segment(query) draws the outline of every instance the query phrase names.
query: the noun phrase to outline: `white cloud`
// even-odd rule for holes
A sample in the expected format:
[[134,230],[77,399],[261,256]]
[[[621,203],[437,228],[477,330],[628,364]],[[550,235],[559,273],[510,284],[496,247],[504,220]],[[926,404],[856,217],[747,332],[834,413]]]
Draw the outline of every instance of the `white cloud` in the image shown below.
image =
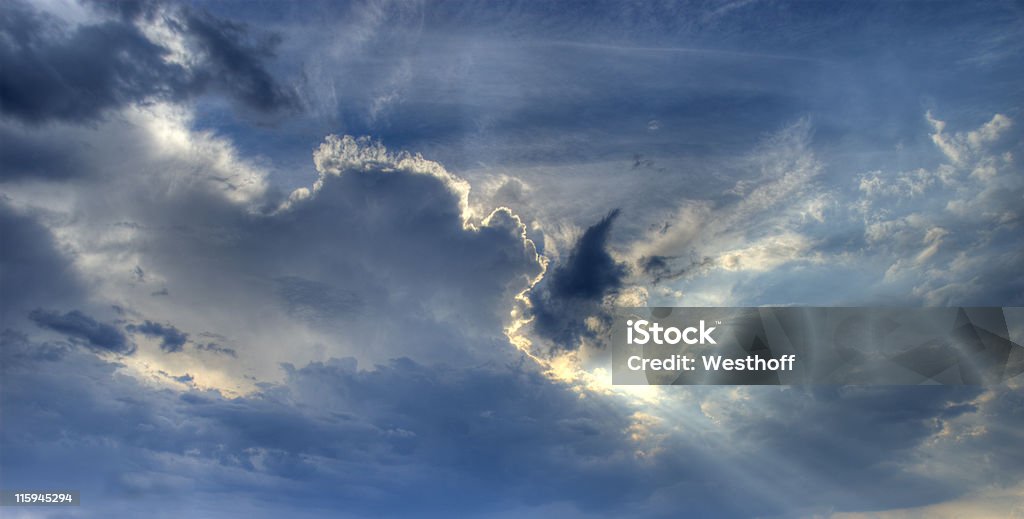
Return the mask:
[[717,265],[721,268],[728,271],[741,271],[764,272],[769,271],[789,262],[803,260],[814,260],[807,254],[811,247],[811,243],[805,236],[794,233],[784,233],[753,242],[746,247],[722,252],[717,256]]
[[855,205],[863,218],[867,248],[862,254],[891,258],[883,279],[888,283],[909,282],[911,294],[928,304],[950,304],[956,301],[971,301],[986,290],[999,290],[1002,283],[1016,283],[1013,275],[1000,269],[1014,262],[1021,253],[999,246],[1000,241],[1011,240],[1021,218],[1020,201],[1024,193],[1024,180],[1011,152],[999,150],[999,142],[1013,124],[1008,117],[998,114],[977,129],[966,132],[947,133],[945,122],[936,118],[929,112],[926,116],[933,129],[932,140],[948,161],[932,169],[921,168],[897,173],[872,172],[864,175],[858,180],[862,199]]
[[1006,115],[996,113],[992,119],[977,129],[965,133],[959,132],[952,134],[945,133],[946,123],[938,119],[929,111],[926,116],[934,131],[931,137],[936,146],[956,165],[961,164],[984,152],[987,146],[996,142],[1012,126],[1012,122]]

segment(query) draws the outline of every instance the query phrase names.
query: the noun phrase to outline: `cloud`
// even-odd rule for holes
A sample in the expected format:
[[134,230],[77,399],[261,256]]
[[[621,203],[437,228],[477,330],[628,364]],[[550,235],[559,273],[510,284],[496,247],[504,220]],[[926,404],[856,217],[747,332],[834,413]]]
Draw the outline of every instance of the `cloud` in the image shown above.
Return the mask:
[[[816,489],[817,496],[807,499],[782,514],[809,516],[827,509],[831,511],[865,511],[933,503],[968,491],[956,485],[962,478],[951,473],[934,472],[918,464],[932,462],[951,471],[958,463],[948,459],[958,447],[952,445],[939,449],[931,444],[945,424],[977,415],[979,410],[973,401],[985,392],[979,388],[954,387],[852,388],[813,389],[785,388],[768,390],[748,387],[706,393],[700,404],[700,413],[726,430],[733,431],[729,441],[763,453],[770,472],[781,480],[813,478],[819,473],[829,481]],[[775,490],[791,496],[799,482],[779,482]],[[986,464],[986,469],[1008,474],[992,465]],[[754,468],[749,477],[758,478],[760,471]],[[815,423],[829,423],[828,427],[813,427]],[[1005,415],[995,420],[1015,420]]]
[[[166,382],[156,387],[118,371],[118,367],[80,349],[63,349],[7,333],[0,340],[3,430],[5,479],[30,482],[52,477],[55,471],[96,499],[87,510],[95,515],[135,515],[145,508],[159,508],[162,515],[217,515],[224,494],[257,505],[247,516],[274,517],[295,506],[270,494],[288,488],[313,518],[322,510],[342,509],[354,516],[403,514],[481,517],[533,508],[562,507],[585,516],[667,516],[685,507],[692,514],[730,517],[811,515],[927,505],[972,492],[962,476],[965,465],[993,480],[1015,481],[1021,473],[1011,434],[1020,424],[1010,409],[1019,403],[1019,391],[989,393],[978,388],[672,388],[675,395],[654,409],[636,410],[635,403],[596,393],[579,393],[542,375],[532,365],[428,366],[402,357],[368,368],[349,358],[284,366],[285,378],[244,397],[230,398],[191,387],[191,374],[165,375]],[[993,442],[1004,443],[993,457],[980,456]],[[744,500],[735,500],[734,485],[749,486]],[[50,452],[46,468],[36,462]],[[825,425],[793,428],[794,423]]]
[[773,270],[784,264],[801,259],[809,259],[810,240],[805,236],[795,233],[784,233],[750,243],[738,249],[723,251],[717,260],[717,266],[727,271],[738,271],[765,272]]
[[1014,488],[997,488],[976,492],[957,499],[935,504],[918,507],[873,511],[865,513],[838,513],[830,515],[830,519],[922,519],[926,518],[943,519],[954,519],[964,517],[970,517],[978,519],[996,519],[1015,518],[1024,514],[1024,489],[1019,485]]
[[736,161],[742,172],[722,193],[701,197],[697,192],[681,198],[667,217],[652,224],[628,245],[627,257],[637,268],[627,285],[662,285],[651,295],[656,299],[664,299],[667,305],[687,304],[712,306],[741,303],[743,297],[754,298],[763,296],[755,290],[742,295],[737,292],[742,284],[785,268],[798,268],[819,263],[822,259],[817,250],[821,233],[828,233],[836,215],[837,195],[829,192],[822,180],[824,165],[812,149],[812,125],[809,119],[803,118],[769,135],[751,152]]
[[598,299],[610,291],[620,287],[625,273],[625,267],[614,260],[606,249],[610,230],[614,221],[619,215],[619,210],[613,210],[603,219],[587,229],[575,244],[564,264],[558,266],[552,273],[550,280],[550,287],[553,297],[564,298]]
[[29,318],[39,326],[59,333],[73,339],[80,339],[85,346],[95,350],[123,354],[131,354],[135,348],[118,328],[112,325],[99,322],[77,310],[64,313],[38,309],[29,313]]
[[228,356],[232,358],[237,358],[237,353],[234,349],[221,346],[214,342],[196,344],[197,350],[206,351]]
[[[28,482],[58,472],[96,500],[88,508],[90,514],[110,513],[124,506],[119,515],[130,515],[161,502],[161,514],[208,515],[215,512],[217,496],[232,494],[260,504],[255,517],[273,517],[291,506],[270,494],[271,489],[288,488],[317,509],[343,509],[355,516],[397,514],[473,516],[510,507],[565,501],[597,514],[617,503],[617,496],[647,494],[636,474],[629,444],[623,441],[629,418],[612,402],[580,398],[532,370],[503,365],[465,369],[425,366],[403,358],[369,369],[360,369],[353,359],[333,359],[300,367],[286,366],[286,379],[245,398],[226,399],[214,392],[152,388],[114,372],[115,365],[72,351],[56,359],[27,359],[18,364],[5,361],[0,388],[4,393],[2,441],[12,454],[4,457],[5,479]],[[39,345],[5,341],[0,349],[7,358],[16,351],[39,349]],[[62,452],[46,470],[31,462],[48,449]],[[608,489],[603,500],[588,497],[594,488]],[[44,402],[51,413],[28,412]]]
[[185,37],[195,46],[190,51],[205,58],[202,68],[192,67],[193,79],[198,88],[207,87],[225,92],[229,98],[235,100],[245,107],[264,113],[298,109],[298,102],[293,92],[280,84],[266,68],[264,61],[274,57],[273,50],[278,41],[277,36],[251,42],[246,26],[216,18],[206,13],[190,9],[183,9],[181,15]]
[[[159,504],[171,514],[218,515],[218,497],[231,494],[259,504],[246,515],[271,517],[289,511],[288,505],[264,499],[271,488],[288,488],[325,509],[344,506],[354,514],[450,515],[456,488],[460,515],[555,509],[586,515],[671,516],[684,502],[695,515],[748,516],[757,513],[792,515],[927,504],[945,500],[968,488],[957,474],[921,470],[922,458],[941,459],[956,448],[940,441],[945,431],[970,431],[972,419],[993,424],[1010,416],[1003,410],[985,411],[977,391],[833,391],[692,389],[682,398],[662,396],[654,408],[593,389],[553,381],[511,347],[503,333],[513,301],[544,268],[521,220],[506,208],[480,219],[468,202],[470,186],[437,163],[411,154],[395,153],[369,139],[341,136],[327,138],[315,154],[316,180],[297,197],[260,193],[257,204],[224,196],[218,185],[206,181],[173,182],[179,170],[216,174],[195,164],[232,168],[234,163],[138,155],[139,164],[161,164],[164,176],[137,181],[120,170],[83,177],[79,203],[69,204],[68,214],[44,219],[75,258],[74,267],[91,279],[92,299],[121,304],[134,332],[182,343],[176,356],[145,344],[115,366],[79,349],[41,342],[12,330],[4,336],[4,377],[3,440],[18,452],[4,461],[4,472],[21,481],[43,480],[37,461],[47,452],[60,452],[62,472],[96,496],[134,495],[136,499],[105,499],[105,515],[136,515]],[[620,217],[612,212],[581,233],[534,294],[560,297],[566,311],[556,315],[573,340],[601,336],[600,318],[616,293],[628,291],[632,272],[612,254],[610,239]],[[763,218],[776,201],[818,192],[772,183],[784,174],[739,187],[756,200],[739,204],[749,219],[715,223],[725,229],[759,219],[752,236],[781,237],[796,224],[806,237],[820,223],[803,205],[777,219]],[[794,262],[790,249],[737,250],[728,239],[706,250],[766,265],[739,264],[740,273],[763,276]],[[49,311],[45,320],[101,323],[83,313]],[[739,503],[720,481],[756,489]],[[29,411],[43,402],[55,402],[61,418]],[[988,467],[1006,477],[1015,477],[1020,469],[1008,463]],[[257,378],[237,393],[223,379]],[[172,124],[189,146],[207,141]],[[800,421],[843,425],[794,430]],[[151,298],[153,282],[169,288],[167,297]],[[552,299],[538,299],[535,308],[553,313]],[[22,205],[32,206],[31,191],[16,191]],[[73,341],[88,342],[82,332],[60,332]],[[204,337],[202,344],[184,348],[186,337]],[[776,491],[756,485],[763,480],[778,481]],[[928,245],[950,238],[935,230]],[[227,145],[214,156],[234,157]],[[46,388],[36,393],[17,391],[18,387]]]
[[131,324],[126,327],[127,331],[134,333],[139,333],[149,337],[159,338],[161,341],[160,348],[167,353],[181,352],[188,339],[188,334],[182,332],[171,325],[161,324],[147,320],[140,324]]
[[[542,262],[520,219],[505,208],[482,214],[468,205],[469,185],[439,164],[410,153],[392,152],[371,138],[328,136],[314,154],[315,182],[290,197],[266,186],[266,171],[240,159],[231,144],[207,133],[188,130],[188,116],[158,105],[147,109],[125,109],[128,120],[103,123],[104,133],[125,134],[120,144],[133,152],[107,168],[102,160],[111,137],[98,140],[83,167],[80,183],[61,205],[24,183],[13,190],[22,205],[47,207],[54,215],[52,231],[63,248],[73,253],[75,271],[90,280],[95,302],[124,308],[135,333],[149,333],[162,350],[140,341],[139,362],[130,362],[132,369],[191,373],[200,386],[229,383],[224,389],[254,386],[248,375],[261,381],[279,379],[281,362],[301,363],[351,355],[370,365],[398,356],[457,365],[517,357],[503,333],[514,299],[541,272]],[[183,339],[200,337],[204,332],[224,337],[211,342],[235,352],[238,361],[213,349],[187,348]],[[165,296],[153,298],[154,286],[167,291]],[[77,133],[79,129],[59,126],[54,131]]]
[[[4,478],[42,488],[59,478],[92,498],[78,513],[107,517],[164,516],[266,517],[367,516],[821,516],[987,498],[1021,477],[1019,389],[930,388],[611,388],[598,368],[611,304],[921,303],[1010,303],[1019,299],[1019,148],[1013,111],[963,126],[950,121],[921,133],[920,87],[949,103],[952,118],[1005,108],[1020,48],[995,39],[1016,19],[1001,8],[942,7],[921,25],[918,13],[897,9],[880,18],[844,9],[840,20],[796,8],[774,18],[769,5],[751,8],[777,22],[737,32],[751,7],[729,11],[730,24],[696,24],[672,9],[609,5],[583,14],[571,9],[424,8],[409,4],[368,3],[332,10],[248,6],[242,18],[280,30],[283,39],[220,18],[232,5],[198,8],[154,2],[99,3],[62,10],[45,3],[10,5],[0,15],[0,66],[4,71],[0,132],[0,290],[0,382]],[[129,327],[135,353],[117,357],[89,341]],[[862,33],[908,34],[928,44],[873,59],[886,40]],[[258,124],[301,105],[318,107],[271,131]],[[274,71],[301,68],[301,103]],[[756,46],[784,59],[770,60],[720,50]],[[368,137],[321,135],[339,131],[379,136],[399,153]],[[963,57],[985,61],[984,70],[955,62]]]
[[[1019,387],[993,388],[948,409],[954,412],[944,414],[933,423],[938,431],[917,446],[912,471],[949,479],[962,478],[976,483],[975,487],[956,496],[917,506],[897,506],[868,513],[840,513],[833,517],[848,519],[864,517],[877,517],[886,519],[935,517],[946,518],[969,516],[983,518],[1011,517],[1024,511],[1022,498],[1024,491],[1017,476],[1007,476],[1008,471],[1014,471],[1024,463],[1024,456],[1013,446],[1020,441],[1021,415],[1012,411],[1021,405],[1024,394]],[[937,451],[946,452],[942,459],[938,459],[932,454]]]
[[52,144],[49,140],[35,135],[27,135],[22,131],[7,125],[0,125],[0,155],[0,180],[5,181],[33,178],[60,180],[74,177],[77,172],[77,163],[68,153],[53,153]]
[[328,324],[339,316],[350,315],[354,312],[359,312],[362,306],[357,294],[344,291],[325,283],[307,280],[298,276],[285,276],[277,279],[278,292],[289,314],[298,319],[321,325]]
[[578,340],[581,335],[590,335],[586,322],[589,317],[605,315],[601,307],[604,298],[620,289],[626,274],[626,265],[615,260],[607,249],[610,230],[620,211],[614,210],[583,232],[563,262],[553,267],[541,282],[529,293],[532,306],[533,325],[537,332],[551,340],[556,349],[574,349],[579,346]]
[[16,209],[8,198],[0,194],[0,233],[3,237],[3,245],[0,249],[0,290],[4,295],[4,304],[0,306],[0,324],[9,323],[21,316],[15,315],[43,305],[76,301],[85,292],[68,258],[59,248],[48,229],[38,221],[38,217]]
[[[975,130],[950,133],[945,122],[928,113],[932,142],[941,160],[938,165],[895,171],[876,170],[855,175],[852,183],[840,164],[830,164],[818,157],[811,145],[812,127],[806,118],[771,135],[746,158],[746,166],[758,173],[736,181],[725,199],[686,199],[662,224],[653,226],[629,246],[631,262],[638,267],[626,285],[663,285],[651,295],[670,304],[761,304],[835,302],[831,295],[841,293],[849,303],[899,299],[931,305],[980,304],[993,300],[1012,304],[1020,298],[1012,294],[1022,281],[1008,266],[1021,259],[1021,252],[1008,244],[1020,238],[1020,198],[1024,192],[1016,153],[1018,146],[1006,137],[1014,128],[1012,119],[998,113]],[[829,291],[797,288],[828,285]]]
[[[313,187],[314,192],[321,190],[327,178],[341,176],[346,173],[373,172],[386,174],[396,172],[430,176],[439,180],[449,192],[455,195],[460,215],[466,224],[472,216],[468,201],[470,186],[468,182],[450,173],[439,163],[425,159],[420,155],[404,151],[396,153],[390,153],[383,144],[366,136],[361,137],[329,135],[314,153],[313,160],[320,177]],[[308,190],[303,192],[300,198],[307,196]]]
[[126,105],[156,100],[178,101],[194,97],[206,91],[219,91],[253,113],[270,114],[296,108],[296,97],[274,80],[263,62],[271,56],[273,41],[252,41],[245,28],[191,8],[153,3],[133,12],[110,7],[118,16],[71,27],[47,13],[15,0],[0,17],[0,66],[6,71],[0,82],[0,112],[28,123],[36,124],[53,120],[85,122],[97,119],[109,111]]
[[889,258],[884,279],[889,283],[908,284],[914,296],[930,305],[981,303],[993,299],[1014,305],[1020,298],[1012,294],[1024,281],[1009,265],[1022,260],[1022,252],[1007,245],[1020,238],[1022,216],[1019,201],[1024,192],[1018,161],[1011,150],[1002,145],[1002,139],[1013,126],[1011,118],[998,113],[977,129],[966,132],[947,133],[946,124],[929,112],[926,117],[933,130],[932,141],[946,160],[934,168],[889,172],[873,172],[861,176],[859,182],[861,198],[856,204],[865,229],[866,253]]
[[1002,114],[995,114],[992,119],[977,129],[965,133],[959,132],[952,135],[945,133],[946,123],[934,117],[931,111],[926,113],[927,120],[935,131],[931,136],[932,141],[946,156],[949,160],[958,165],[969,159],[976,158],[977,154],[982,152],[990,145],[996,142],[1012,125],[1011,119]]

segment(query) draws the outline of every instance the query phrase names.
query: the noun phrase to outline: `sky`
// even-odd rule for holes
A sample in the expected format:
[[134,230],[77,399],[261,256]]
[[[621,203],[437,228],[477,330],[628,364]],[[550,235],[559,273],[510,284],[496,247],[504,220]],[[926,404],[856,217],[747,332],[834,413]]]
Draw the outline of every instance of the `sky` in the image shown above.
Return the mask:
[[1024,392],[1018,379],[997,387],[636,387],[611,385],[609,327],[615,306],[1024,306],[1024,131],[1024,9],[1019,2],[624,2],[102,2],[9,0],[0,14],[0,488],[78,489],[82,506],[5,508],[3,517],[341,517],[805,517],[809,518],[1024,517]]

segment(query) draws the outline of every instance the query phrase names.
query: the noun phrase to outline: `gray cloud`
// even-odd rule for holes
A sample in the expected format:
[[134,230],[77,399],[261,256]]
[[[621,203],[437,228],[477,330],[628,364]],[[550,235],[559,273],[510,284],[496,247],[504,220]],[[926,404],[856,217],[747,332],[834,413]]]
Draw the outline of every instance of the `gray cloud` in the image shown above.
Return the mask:
[[52,142],[47,135],[32,134],[23,128],[16,129],[3,124],[0,128],[0,180],[6,181],[30,178],[60,180],[71,178],[80,172],[79,166],[72,153],[53,153]]
[[[525,225],[508,210],[476,214],[467,205],[468,185],[436,163],[411,154],[390,152],[372,140],[330,136],[316,153],[318,176],[312,188],[298,189],[287,199],[261,189],[260,171],[238,163],[223,143],[201,139],[186,132],[176,142],[195,142],[188,151],[167,158],[145,146],[146,133],[127,133],[127,142],[141,141],[130,165],[160,173],[142,178],[123,166],[85,174],[72,211],[58,221],[68,249],[83,257],[104,259],[79,265],[91,279],[103,280],[103,300],[126,309],[134,331],[158,337],[165,350],[182,350],[171,362],[188,363],[191,353],[217,350],[185,347],[183,338],[209,332],[225,337],[211,342],[233,350],[242,362],[229,362],[231,354],[202,357],[237,379],[252,368],[260,380],[280,377],[280,362],[303,363],[332,356],[354,356],[368,365],[398,356],[460,365],[518,357],[502,333],[515,297],[542,271],[534,244],[525,238]],[[239,174],[248,185],[244,197],[206,180],[206,175]],[[137,128],[165,130],[142,113]],[[189,372],[202,384],[208,374],[192,368]],[[166,290],[167,297],[153,297],[154,287]],[[144,272],[145,283],[139,283],[136,266]]]
[[[0,408],[5,424],[0,436],[12,455],[4,457],[5,477],[25,482],[45,473],[29,460],[61,440],[77,454],[60,459],[59,468],[98,500],[88,508],[94,513],[119,505],[136,511],[157,499],[167,505],[161,513],[208,515],[213,497],[227,491],[264,504],[269,514],[280,513],[285,503],[267,493],[280,485],[292,486],[301,500],[314,500],[318,507],[342,508],[354,514],[474,515],[492,509],[497,500],[512,506],[570,499],[583,509],[599,512],[623,495],[646,495],[624,439],[628,418],[614,403],[581,399],[530,369],[503,367],[464,369],[428,367],[401,358],[370,370],[358,369],[353,359],[335,359],[300,367],[286,366],[286,383],[266,386],[259,394],[229,400],[213,392],[191,390],[181,394],[147,388],[130,378],[112,376],[114,365],[71,352],[57,360],[37,359],[21,365],[5,362],[0,387],[12,402]],[[607,499],[591,502],[582,498],[593,488],[607,488]],[[6,353],[40,347],[22,342],[2,344]],[[28,409],[45,402],[54,413],[29,413]],[[590,464],[597,455],[605,459],[600,467]],[[114,499],[126,493],[137,496],[133,500]],[[35,392],[18,392],[17,387],[35,387]],[[94,477],[82,479],[86,466]],[[182,478],[196,479],[181,487]],[[58,428],[69,432],[63,441]]]
[[4,295],[4,304],[0,306],[0,323],[9,323],[30,309],[49,304],[73,302],[84,292],[68,258],[58,248],[49,230],[34,217],[12,207],[8,199],[0,195],[0,233],[3,237],[3,245],[0,249],[0,290]]
[[237,358],[237,352],[232,348],[225,347],[213,342],[206,343],[200,343],[195,346],[198,350],[211,352],[228,356],[233,358]]
[[275,280],[278,286],[277,291],[284,304],[289,315],[315,325],[328,325],[333,321],[349,316],[354,312],[359,312],[362,305],[356,294],[337,289],[328,284],[308,280],[298,276],[285,276]]
[[712,266],[711,258],[706,257],[701,261],[683,258],[676,256],[653,255],[640,257],[636,263],[641,272],[650,278],[652,284],[656,285],[664,281],[670,281],[693,273],[694,271]]
[[159,338],[161,341],[160,348],[167,353],[181,352],[188,339],[188,334],[182,332],[173,326],[166,324],[162,324],[147,320],[140,324],[131,324],[125,327],[129,332],[138,333],[151,337]]
[[[685,509],[696,516],[777,517],[916,506],[950,499],[963,493],[960,459],[969,459],[993,481],[1018,479],[1021,469],[1012,450],[1019,417],[1006,411],[1020,398],[1019,390],[984,392],[977,388],[680,388],[669,416],[636,415],[626,402],[613,398],[583,398],[525,364],[458,368],[424,365],[402,357],[366,370],[352,358],[286,366],[282,383],[264,385],[257,394],[231,399],[192,387],[182,392],[146,387],[132,378],[114,375],[115,366],[81,350],[62,350],[7,333],[2,338],[3,440],[5,477],[27,482],[59,471],[97,499],[89,513],[129,515],[156,504],[165,515],[215,515],[218,497],[228,494],[259,505],[248,516],[271,517],[293,506],[270,492],[286,487],[308,507],[344,510],[355,515],[484,516],[560,504],[580,515],[665,517]],[[994,440],[1007,442],[999,457],[976,457]],[[54,449],[67,449],[44,469],[31,461]],[[735,486],[746,487],[743,500],[735,499]],[[182,374],[179,382],[194,384],[192,375]],[[53,412],[29,412],[44,405]]]
[[610,291],[621,287],[626,268],[614,260],[606,249],[612,224],[619,215],[619,210],[613,210],[603,219],[590,227],[584,232],[570,252],[564,264],[558,266],[553,272],[550,279],[550,289],[553,296],[558,298],[599,299]]
[[118,328],[113,325],[99,322],[77,310],[64,313],[38,309],[29,313],[29,318],[39,326],[60,333],[70,338],[80,340],[82,344],[92,349],[123,354],[131,354],[135,348]]
[[[83,122],[96,119],[108,111],[128,104],[150,100],[181,101],[207,91],[220,91],[246,109],[266,114],[297,108],[296,100],[290,92],[277,83],[263,62],[272,55],[273,40],[252,41],[245,28],[184,6],[152,4],[146,9],[119,10],[125,16],[69,28],[48,14],[16,0],[7,6],[0,18],[0,66],[6,71],[0,82],[0,111],[25,122],[36,123],[52,120]],[[155,41],[140,28],[141,24],[160,25],[174,37],[181,38],[189,53],[189,65],[171,59],[173,51],[167,42]]]
[[578,347],[578,337],[591,334],[584,321],[589,317],[604,314],[600,310],[603,298],[621,287],[626,273],[626,265],[617,262],[608,252],[607,246],[612,225],[620,212],[615,209],[598,222],[586,229],[576,242],[562,263],[555,266],[540,284],[531,291],[530,297],[533,304],[534,326],[539,333],[550,339],[557,348],[572,349]]

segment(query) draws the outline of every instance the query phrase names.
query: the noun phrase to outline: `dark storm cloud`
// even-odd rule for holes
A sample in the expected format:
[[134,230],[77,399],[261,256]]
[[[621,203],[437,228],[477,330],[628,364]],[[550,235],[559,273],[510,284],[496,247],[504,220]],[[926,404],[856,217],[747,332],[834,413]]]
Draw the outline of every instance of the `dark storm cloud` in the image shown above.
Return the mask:
[[6,71],[0,80],[0,108],[5,113],[29,122],[40,122],[51,119],[82,121],[97,117],[106,109],[142,99],[155,94],[172,95],[185,90],[183,70],[162,61],[167,51],[149,41],[134,26],[121,22],[108,22],[76,28],[69,34],[60,34],[56,21],[25,4],[15,2],[8,5],[0,16],[0,67]]
[[[243,27],[182,6],[171,15],[159,10],[129,10],[124,13],[137,15],[67,29],[52,17],[20,2],[12,2],[0,14],[0,69],[5,70],[0,80],[0,112],[30,123],[58,120],[84,122],[98,118],[107,110],[150,99],[183,100],[211,90],[222,92],[246,109],[266,114],[297,107],[294,96],[276,82],[263,63],[272,56],[273,40],[253,41]],[[163,17],[169,29],[193,46],[197,63],[187,68],[167,60],[172,51],[148,39],[135,23],[143,15]]]
[[182,332],[173,326],[166,324],[162,324],[147,320],[138,325],[133,324],[126,327],[129,332],[140,333],[149,337],[159,338],[161,342],[160,348],[167,353],[180,352],[188,339],[188,335]]
[[54,153],[52,141],[45,136],[32,135],[4,126],[0,126],[0,181],[13,180],[32,177],[54,180],[63,180],[73,176],[80,170],[70,150],[60,153]]
[[264,61],[274,57],[273,50],[279,40],[275,37],[255,42],[249,41],[246,27],[196,11],[185,10],[182,30],[194,38],[199,49],[205,54],[207,61],[197,80],[199,86],[211,85],[227,94],[247,107],[263,113],[272,113],[280,110],[297,108],[297,101],[294,94],[278,83],[266,68]]
[[608,253],[607,246],[612,225],[620,212],[616,209],[587,229],[577,241],[564,263],[554,268],[537,289],[530,294],[534,306],[535,326],[538,332],[554,340],[559,347],[568,348],[575,347],[579,336],[588,334],[584,320],[598,312],[603,297],[619,289],[626,274],[626,265],[618,262]]
[[39,326],[62,334],[72,339],[77,339],[79,343],[95,350],[126,354],[132,353],[135,349],[120,330],[113,325],[100,322],[77,310],[64,313],[40,309],[36,309],[29,313],[29,318]]
[[619,214],[618,209],[612,211],[603,219],[587,229],[574,246],[567,261],[553,272],[550,291],[555,298],[599,299],[610,291],[621,287],[625,272],[625,266],[615,261],[606,249],[612,224]]
[[3,295],[3,303],[0,307],[0,324],[23,316],[24,312],[42,305],[58,302],[64,303],[75,300],[81,293],[81,288],[67,258],[57,247],[49,230],[31,216],[15,210],[4,197],[0,195],[0,291]]

